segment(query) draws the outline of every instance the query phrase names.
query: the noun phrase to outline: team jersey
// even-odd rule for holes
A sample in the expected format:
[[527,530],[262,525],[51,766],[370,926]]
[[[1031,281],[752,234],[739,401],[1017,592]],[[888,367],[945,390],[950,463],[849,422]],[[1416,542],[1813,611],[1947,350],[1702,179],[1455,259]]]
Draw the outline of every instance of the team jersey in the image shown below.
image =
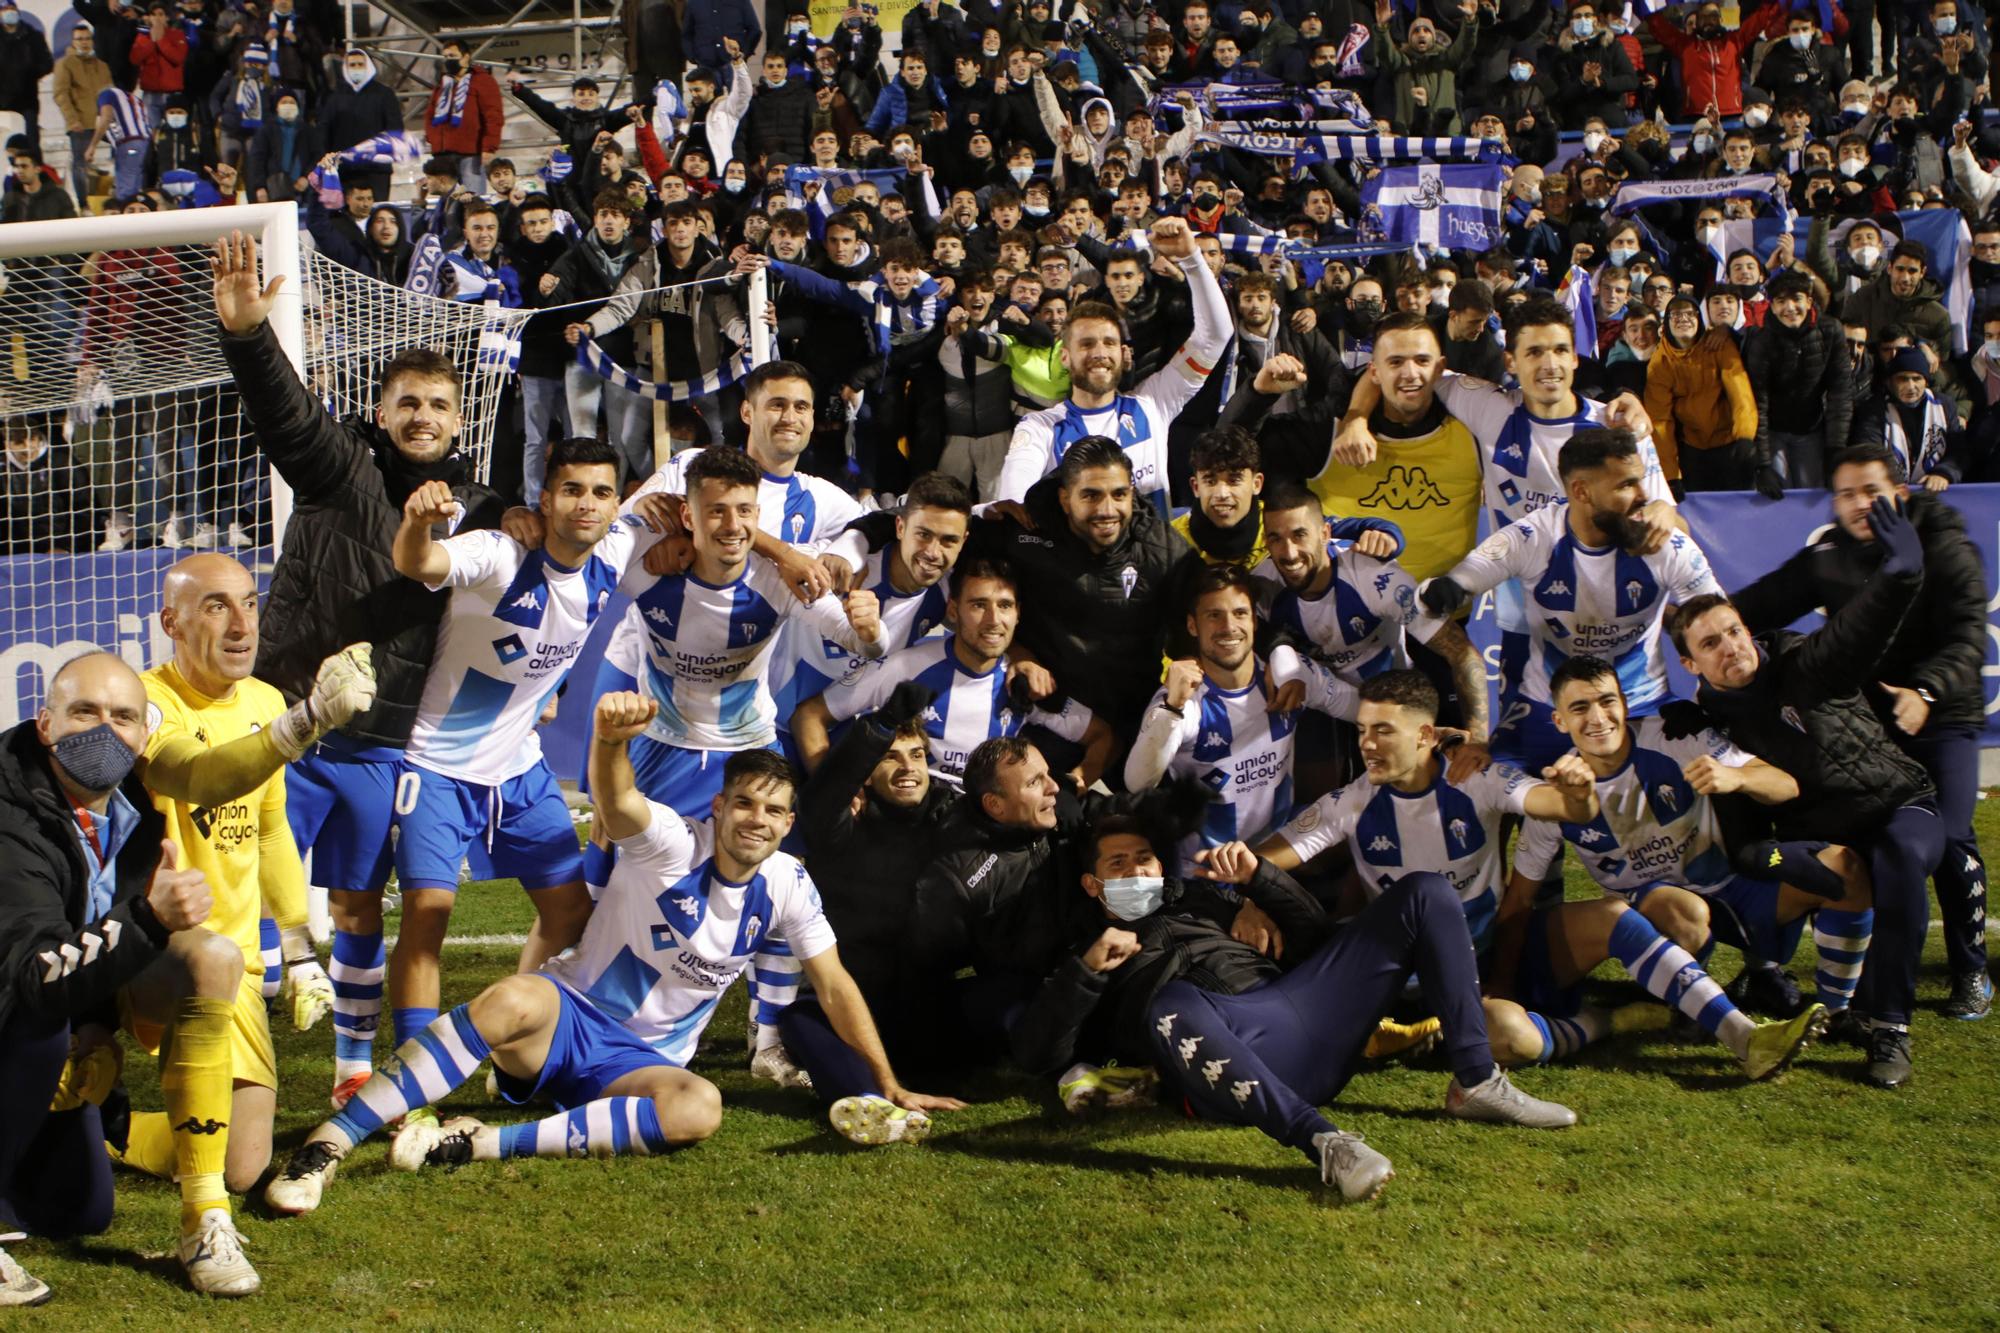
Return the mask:
[[[873,592],[878,600],[884,646],[891,653],[919,642],[943,626],[948,593],[947,580],[907,594],[895,590],[888,569],[894,547],[886,547],[863,558],[855,573],[853,586]],[[794,636],[800,645],[789,680],[780,682],[774,666],[773,689],[780,719],[789,718],[799,702],[840,685],[852,685],[885,661],[859,655],[840,642],[801,633]]]
[[1071,742],[1080,742],[1094,714],[1072,698],[1056,711],[1035,708],[1019,714],[1008,701],[1006,676],[1009,663],[1004,656],[988,671],[976,674],[965,667],[954,651],[955,635],[927,640],[894,653],[855,683],[830,688],[823,698],[829,714],[838,722],[881,708],[898,684],[911,680],[935,691],[935,698],[922,714],[932,775],[954,787],[960,786],[966,762],[974,748],[988,739],[1016,735],[1024,726],[1037,725]]
[[[1410,634],[1427,642],[1445,623],[1428,612],[1417,598],[1417,580],[1396,561],[1365,556],[1343,543],[1329,542],[1326,549],[1334,574],[1327,590],[1314,598],[1282,586],[1272,602],[1267,616],[1274,626],[1291,630],[1314,645],[1317,658],[1352,685],[1385,671],[1410,666],[1405,637]],[[1258,577],[1282,584],[1275,566],[1267,561],[1254,572]]]
[[536,766],[543,755],[536,727],[543,706],[561,685],[596,620],[625,572],[659,537],[641,521],[623,517],[614,521],[577,569],[564,568],[541,550],[529,550],[496,529],[463,533],[439,543],[450,555],[451,569],[435,587],[453,588],[406,754],[421,767],[472,783],[495,786]]
[[1399,558],[1410,574],[1421,581],[1447,570],[1476,544],[1481,503],[1481,470],[1478,449],[1467,426],[1439,409],[1433,430],[1407,438],[1378,434],[1378,454],[1369,465],[1357,469],[1333,462],[1330,449],[1324,468],[1307,483],[1329,516],[1388,520],[1400,527],[1407,544]]
[[[759,486],[759,528],[769,535],[795,545],[814,544],[826,541],[863,513],[858,503],[831,481],[797,472],[786,478],[765,471]],[[663,492],[678,496],[686,495],[686,468],[702,451],[694,448],[675,455],[642,484],[637,494]]]
[[1660,632],[1667,607],[1704,593],[1723,592],[1702,552],[1690,537],[1677,531],[1651,555],[1637,555],[1616,547],[1590,548],[1578,542],[1569,524],[1567,502],[1542,508],[1494,533],[1452,571],[1451,578],[1472,592],[1483,592],[1513,578],[1521,583],[1531,656],[1521,676],[1521,697],[1549,706],[1551,676],[1568,658],[1588,653],[1614,663],[1631,715],[1654,713],[1669,692]]
[[645,830],[614,842],[619,855],[581,937],[573,949],[544,965],[543,972],[586,998],[677,1065],[686,1066],[721,996],[757,955],[808,960],[833,948],[836,938],[822,911],[820,896],[803,866],[787,853],[773,852],[747,883],[733,883],[716,872],[712,822],[689,822],[664,805],[650,801],[651,819]]
[[[244,951],[246,971],[261,973],[263,966],[259,924],[267,890],[276,902],[291,896],[303,907],[305,886],[297,845],[292,839],[286,809],[286,781],[282,768],[246,794],[215,807],[196,807],[155,794],[154,804],[167,820],[167,835],[179,847],[181,867],[203,871],[214,899],[206,928],[235,942]],[[262,730],[287,711],[281,692],[254,677],[238,681],[230,699],[214,700],[193,689],[170,661],[146,671],[141,677],[148,698],[146,759],[153,759],[169,741],[192,737],[210,750]]]
[[1323,797],[1293,818],[1278,834],[1306,861],[1346,838],[1362,884],[1372,898],[1411,872],[1443,874],[1459,893],[1475,948],[1482,952],[1491,944],[1504,877],[1504,818],[1525,813],[1525,796],[1542,783],[1513,768],[1498,763],[1454,786],[1446,781],[1441,757],[1436,778],[1427,790],[1411,794],[1361,778]]
[[[1577,413],[1565,418],[1542,419],[1529,412],[1519,390],[1505,390],[1484,380],[1447,372],[1439,378],[1437,394],[1448,410],[1464,421],[1476,440],[1483,469],[1483,499],[1495,532],[1539,509],[1562,502],[1568,493],[1557,472],[1560,448],[1578,428],[1603,426],[1607,413],[1605,405],[1577,395]],[[1638,442],[1645,470],[1642,486],[1647,499],[1674,503],[1650,434]],[[1496,595],[1495,614],[1500,630],[1525,634],[1528,614],[1521,605],[1520,590],[1510,584]]]
[[1071,444],[1093,434],[1117,440],[1132,465],[1134,496],[1155,506],[1163,518],[1170,514],[1167,448],[1168,429],[1184,405],[1200,390],[1207,374],[1183,354],[1139,384],[1133,393],[1120,393],[1105,408],[1086,410],[1067,400],[1017,420],[995,490],[998,498],[1019,501],[1036,481],[1055,469]]
[[[1296,712],[1272,713],[1263,662],[1258,660],[1250,686],[1229,691],[1206,679],[1177,715],[1165,706],[1166,688],[1157,692],[1143,719],[1126,764],[1126,785],[1133,790],[1154,786],[1165,776],[1198,778],[1215,794],[1204,810],[1200,829],[1181,842],[1182,866],[1190,866],[1195,850],[1239,840],[1255,843],[1294,814],[1292,781]],[[1299,663],[1306,687],[1305,706],[1344,720],[1354,720],[1360,698],[1355,688],[1315,662]]]
[[1588,873],[1606,892],[1628,899],[1644,887],[1665,882],[1702,894],[1714,893],[1732,878],[1732,872],[1711,799],[1693,789],[1683,775],[1684,766],[1705,754],[1730,767],[1743,767],[1751,758],[1712,729],[1679,739],[1667,739],[1659,717],[1636,718],[1628,725],[1632,748],[1625,766],[1594,784],[1601,811],[1589,824],[1529,820],[1524,826],[1513,856],[1515,872],[1539,881],[1561,855],[1564,841],[1574,844]]
[[689,571],[660,578],[636,568],[623,585],[644,628],[641,679],[660,707],[646,734],[660,742],[684,749],[737,750],[767,746],[775,739],[775,704],[766,679],[784,623],[794,615],[818,638],[830,639],[863,656],[880,656],[882,644],[863,645],[852,631],[840,601],[830,593],[802,606],[775,568],[759,557],[751,557],[736,578],[723,586],[706,583]]

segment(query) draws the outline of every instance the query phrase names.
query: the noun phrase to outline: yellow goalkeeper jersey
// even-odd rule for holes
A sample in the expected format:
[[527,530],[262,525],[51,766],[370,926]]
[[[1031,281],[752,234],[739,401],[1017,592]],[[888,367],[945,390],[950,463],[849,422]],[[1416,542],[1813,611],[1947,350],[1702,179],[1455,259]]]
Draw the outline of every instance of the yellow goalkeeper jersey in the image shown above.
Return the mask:
[[[244,950],[246,970],[261,973],[263,967],[259,923],[267,905],[280,926],[302,925],[306,911],[303,867],[287,821],[285,771],[282,767],[261,784],[237,798],[209,808],[154,795],[155,806],[167,817],[167,834],[181,850],[181,865],[205,872],[215,903],[206,927],[235,941]],[[254,677],[238,682],[230,699],[212,699],[193,688],[170,661],[142,674],[149,702],[146,759],[152,760],[171,742],[189,738],[209,750],[271,725],[287,708],[280,692]]]
[[1334,462],[1330,452],[1323,470],[1307,482],[1329,516],[1386,519],[1400,526],[1406,544],[1398,562],[1418,581],[1446,573],[1475,546],[1483,494],[1481,464],[1475,439],[1465,425],[1439,408],[1414,426],[1419,433],[1405,437],[1391,433],[1395,428],[1378,414],[1370,423],[1378,439],[1377,456],[1369,466],[1357,469]]

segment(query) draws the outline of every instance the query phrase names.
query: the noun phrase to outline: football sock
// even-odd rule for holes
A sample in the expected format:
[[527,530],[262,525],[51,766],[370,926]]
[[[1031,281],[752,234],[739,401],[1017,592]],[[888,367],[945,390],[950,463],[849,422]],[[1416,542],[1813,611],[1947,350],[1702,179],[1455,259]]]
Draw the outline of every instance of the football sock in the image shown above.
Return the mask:
[[335,929],[329,973],[334,989],[333,1015],[335,1038],[335,1082],[340,1082],[356,1074],[368,1072],[372,1063],[372,1047],[381,1012],[385,969],[385,953],[382,932],[366,934]]
[[436,1020],[396,1050],[395,1057],[375,1072],[347,1105],[326,1123],[353,1146],[387,1123],[403,1116],[414,1108],[439,1101],[471,1077],[491,1051],[473,1024],[467,1006],[460,1005]]
[[755,1050],[759,1052],[782,1044],[779,1022],[783,1012],[797,999],[801,968],[784,941],[767,937],[764,947],[753,957],[751,969],[752,1019],[757,1025]]
[[1622,912],[1610,935],[1609,951],[1648,992],[1689,1016],[1741,1059],[1755,1025],[1730,1002],[1721,989],[1686,951],[1665,938],[1637,911]]
[[497,1143],[497,1157],[598,1157],[622,1154],[651,1155],[667,1152],[671,1146],[662,1131],[653,1099],[642,1096],[619,1096],[600,1099],[537,1121],[500,1127]]
[[261,995],[267,1001],[275,998],[281,993],[283,976],[281,934],[273,918],[266,916],[259,921],[262,974]]
[[130,1116],[126,1143],[122,1151],[110,1147],[112,1157],[129,1168],[163,1179],[171,1179],[174,1174],[174,1138],[169,1117],[164,1111],[133,1112]]
[[1822,908],[1814,913],[1812,923],[1814,942],[1818,951],[1815,981],[1818,1000],[1832,1010],[1846,1009],[1852,1001],[1859,983],[1873,930],[1874,916],[1872,909],[1859,912],[1848,912]]
[[439,1010],[434,1007],[394,1007],[392,1011],[392,1026],[395,1043],[399,1051],[403,1045],[431,1026],[439,1016]]
[[[232,1000],[195,997],[179,1001],[161,1053],[160,1084],[172,1138],[172,1172],[181,1189],[183,1234],[191,1232],[207,1209],[230,1209],[224,1178],[233,1090],[230,1045]],[[136,1138],[141,1117],[133,1117]]]
[[[1608,1035],[1611,1028],[1610,1017],[1605,1010],[1585,1005],[1573,1017],[1561,1018],[1525,1011],[1542,1038],[1543,1046],[1536,1063],[1546,1064],[1553,1060],[1568,1058],[1590,1043]],[[1483,1078],[1469,1083],[1461,1073],[1458,1078],[1462,1085],[1470,1088]]]

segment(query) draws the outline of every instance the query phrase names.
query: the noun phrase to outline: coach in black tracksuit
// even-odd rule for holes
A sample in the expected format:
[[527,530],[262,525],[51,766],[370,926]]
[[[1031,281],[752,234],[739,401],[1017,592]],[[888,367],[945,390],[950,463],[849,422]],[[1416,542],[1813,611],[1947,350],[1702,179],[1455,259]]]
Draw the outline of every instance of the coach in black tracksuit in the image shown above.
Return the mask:
[[1752,638],[1735,607],[1713,594],[1691,599],[1674,619],[1673,639],[1687,669],[1702,678],[1696,700],[1733,744],[1795,777],[1801,795],[1771,810],[1778,838],[1842,844],[1869,858],[1876,922],[1854,1011],[1870,1017],[1868,1080],[1879,1086],[1897,1087],[1910,1076],[1909,1025],[1928,917],[1926,882],[1944,848],[1945,832],[1932,784],[1921,765],[1893,744],[1864,693],[1880,679],[1882,660],[1925,582],[1923,546],[1915,528],[1888,499],[1877,500],[1868,519],[1884,555],[1875,575],[1810,636],[1775,630]]
[[[1934,872],[1954,990],[1946,1014],[1963,1020],[1983,1017],[1991,1003],[1985,935],[1985,874],[1971,820],[1979,792],[1979,759],[1985,716],[1982,677],[1988,622],[1985,565],[1958,512],[1935,496],[1919,491],[1907,500],[1908,516],[1923,546],[1922,591],[1882,652],[1876,678],[1895,689],[1872,686],[1866,691],[1885,732],[1922,765],[1936,788],[1946,831],[1945,851]],[[1867,523],[1866,507],[1875,495],[1892,493],[1901,486],[1901,464],[1891,450],[1877,444],[1856,446],[1833,458],[1834,525],[1822,538],[1732,597],[1752,632],[1779,628],[1822,607],[1835,611],[1853,601],[1876,575],[1885,555]]]

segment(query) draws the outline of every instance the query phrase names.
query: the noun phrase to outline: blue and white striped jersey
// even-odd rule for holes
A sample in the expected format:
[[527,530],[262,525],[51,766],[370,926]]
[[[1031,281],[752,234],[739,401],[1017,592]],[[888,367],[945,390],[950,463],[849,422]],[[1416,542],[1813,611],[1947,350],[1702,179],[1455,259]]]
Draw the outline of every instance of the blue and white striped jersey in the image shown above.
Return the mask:
[[773,853],[746,884],[722,878],[715,869],[712,821],[689,822],[664,805],[650,801],[651,821],[643,832],[615,841],[618,857],[577,946],[543,966],[544,973],[585,997],[677,1065],[686,1066],[720,998],[756,955],[811,959],[833,947],[836,939],[822,912],[820,896],[803,866],[787,853]]
[[1729,767],[1742,767],[1751,758],[1712,729],[1681,739],[1666,739],[1660,718],[1634,718],[1629,725],[1633,748],[1624,767],[1594,784],[1600,804],[1599,817],[1585,825],[1532,820],[1525,823],[1514,853],[1515,871],[1539,880],[1560,855],[1564,841],[1574,844],[1587,871],[1606,892],[1626,899],[1647,886],[1666,882],[1705,895],[1722,887],[1733,875],[1711,799],[1693,789],[1682,774],[1685,765],[1706,754]]
[[[1314,598],[1282,586],[1270,605],[1267,619],[1278,628],[1289,629],[1314,645],[1315,656],[1349,684],[1357,684],[1384,671],[1409,667],[1406,634],[1427,642],[1443,624],[1418,601],[1416,580],[1397,562],[1362,555],[1345,542],[1328,542],[1327,551],[1333,566],[1333,579],[1326,591]],[[1258,577],[1282,584],[1275,567],[1267,558],[1254,572]]]
[[1653,714],[1669,694],[1661,641],[1662,620],[1669,605],[1684,603],[1696,595],[1722,591],[1703,553],[1688,535],[1676,531],[1658,551],[1642,557],[1615,547],[1593,548],[1582,545],[1571,531],[1567,502],[1540,509],[1488,537],[1451,571],[1450,578],[1474,593],[1489,590],[1512,578],[1518,580],[1524,595],[1531,658],[1522,671],[1522,698],[1550,705],[1549,678],[1569,657],[1590,654],[1614,663],[1631,715]]
[[1499,763],[1455,786],[1445,780],[1441,758],[1437,777],[1427,790],[1411,794],[1361,778],[1321,798],[1278,831],[1302,860],[1308,860],[1346,838],[1362,884],[1372,898],[1412,871],[1444,874],[1459,893],[1475,948],[1482,952],[1491,944],[1505,875],[1503,818],[1524,813],[1526,794],[1542,783],[1513,768]]
[[882,642],[864,645],[856,637],[839,600],[830,593],[802,606],[773,566],[753,556],[735,581],[721,586],[706,584],[690,571],[662,578],[637,570],[621,587],[633,597],[633,611],[644,628],[641,679],[660,707],[646,734],[661,742],[684,749],[737,750],[767,746],[775,737],[775,704],[765,679],[785,623],[795,615],[816,637],[831,639],[861,656],[881,657]]
[[[866,556],[856,570],[853,586],[873,592],[878,598],[884,645],[891,654],[915,644],[943,627],[948,594],[947,581],[910,593],[899,593],[889,579],[889,558],[894,548],[887,547]],[[780,681],[781,668],[773,668],[773,690],[782,727],[800,702],[840,685],[853,685],[869,672],[880,668],[884,659],[863,658],[836,641],[795,632],[790,638],[800,646],[788,680]]]
[[[831,481],[799,472],[783,478],[765,471],[759,490],[759,529],[792,545],[818,544],[829,539],[863,513],[858,503]],[[676,496],[686,495],[686,468],[702,451],[694,448],[675,455],[643,483],[636,495],[663,491]]]
[[452,587],[406,754],[409,761],[444,775],[483,785],[496,785],[533,768],[542,758],[536,727],[542,706],[563,681],[596,620],[626,571],[659,537],[641,521],[623,517],[612,523],[578,569],[564,569],[540,550],[530,551],[496,529],[463,533],[440,542],[451,558],[451,571],[437,587]]
[[[1564,501],[1567,492],[1557,472],[1560,448],[1577,429],[1605,424],[1606,405],[1578,396],[1576,416],[1548,420],[1534,416],[1524,405],[1520,391],[1503,389],[1484,380],[1448,372],[1439,378],[1438,394],[1443,406],[1472,432],[1479,447],[1485,503],[1493,532],[1537,510]],[[1638,443],[1645,470],[1642,486],[1647,499],[1673,502],[1650,433]],[[1527,613],[1521,606],[1520,589],[1509,584],[1496,594],[1495,616],[1500,629],[1518,633],[1527,631]]]
[[961,782],[967,759],[978,744],[995,737],[1016,735],[1024,726],[1037,725],[1069,741],[1080,742],[1094,714],[1072,698],[1057,712],[1038,708],[1019,714],[1008,701],[1006,685],[1007,658],[982,674],[969,671],[954,653],[955,635],[929,639],[894,653],[854,683],[830,688],[823,697],[829,714],[838,722],[881,708],[898,684],[911,680],[934,690],[936,697],[923,715],[932,776],[956,788]]
[[[1184,873],[1197,850],[1240,839],[1255,844],[1294,814],[1292,787],[1296,713],[1272,713],[1261,659],[1249,687],[1228,691],[1206,680],[1177,714],[1165,707],[1166,688],[1156,692],[1125,765],[1126,784],[1131,791],[1154,787],[1166,776],[1192,776],[1204,782],[1216,795],[1204,811],[1201,829],[1183,840],[1179,848]],[[1305,706],[1351,722],[1358,711],[1359,691],[1326,668],[1314,662],[1300,662],[1306,687]]]

